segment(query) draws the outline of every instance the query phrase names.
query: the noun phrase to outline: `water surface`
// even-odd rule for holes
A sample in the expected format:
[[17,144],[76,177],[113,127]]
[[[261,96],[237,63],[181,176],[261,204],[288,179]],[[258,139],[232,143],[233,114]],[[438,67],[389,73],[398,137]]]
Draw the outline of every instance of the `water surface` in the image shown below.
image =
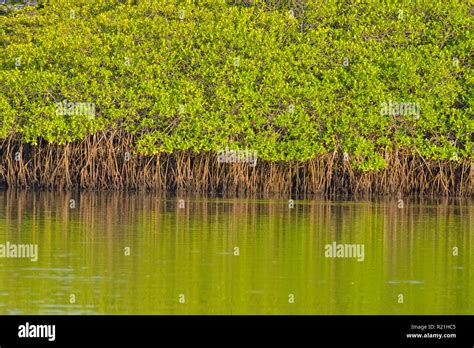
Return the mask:
[[[0,191],[0,243],[38,244],[38,260],[0,257],[0,314],[474,314],[473,234],[472,223],[473,207],[471,199],[404,200],[404,208],[398,208],[397,199],[347,200],[328,200],[324,199],[296,200],[293,210],[285,199],[238,199],[183,197],[184,209],[177,198],[141,193],[62,193],[22,191]],[[364,245],[364,260],[360,262],[355,258],[325,258],[325,246],[333,242]]]

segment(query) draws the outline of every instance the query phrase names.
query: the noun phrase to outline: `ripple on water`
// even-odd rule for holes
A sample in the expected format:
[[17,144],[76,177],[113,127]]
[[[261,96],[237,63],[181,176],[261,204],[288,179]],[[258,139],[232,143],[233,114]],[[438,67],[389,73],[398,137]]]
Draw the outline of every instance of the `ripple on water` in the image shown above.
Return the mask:
[[10,308],[12,309],[7,309],[7,310],[6,314],[11,315],[21,315],[22,313],[23,312],[19,309],[13,308],[14,309]]
[[424,281],[422,280],[391,280],[386,282],[386,283],[391,284],[424,284]]
[[253,290],[249,290],[248,293],[251,294],[263,294],[263,291],[262,290],[258,290],[252,289]]
[[63,308],[73,308],[77,309],[86,308],[95,308],[95,305],[88,305],[70,304],[66,304],[48,303],[44,303],[40,305],[40,307],[45,308],[54,308],[52,309],[58,308],[56,309]]
[[43,315],[95,315],[99,314],[99,313],[95,311],[83,310],[78,310],[68,311],[57,309],[43,309],[41,313]]
[[49,271],[67,272],[71,272],[74,270],[71,268],[41,268],[33,267],[29,267],[27,268],[21,268],[21,270],[28,271],[44,271],[51,272]]
[[77,279],[79,277],[76,277],[73,275],[66,276],[62,275],[54,275],[46,273],[41,273],[43,274],[31,275],[27,275],[23,276],[23,278],[28,279],[43,279],[58,280],[60,281]]

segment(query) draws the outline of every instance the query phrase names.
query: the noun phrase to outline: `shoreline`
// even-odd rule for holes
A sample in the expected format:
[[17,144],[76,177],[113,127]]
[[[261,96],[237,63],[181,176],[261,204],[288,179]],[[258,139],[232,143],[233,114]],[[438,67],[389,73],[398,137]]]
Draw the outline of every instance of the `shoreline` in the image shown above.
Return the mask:
[[262,195],[304,196],[309,195],[338,196],[370,196],[375,195],[402,196],[446,196],[453,197],[472,196],[474,167],[468,158],[457,161],[431,161],[406,151],[392,151],[381,154],[388,165],[382,170],[364,172],[354,168],[353,163],[356,159],[346,160],[345,154],[336,151],[313,158],[305,162],[289,161],[274,162],[259,158],[257,163],[221,163],[218,152],[195,153],[188,151],[151,155],[135,154],[129,140],[92,137],[88,140],[61,145],[42,143],[34,147],[21,141],[3,141],[0,153],[0,188],[24,188],[50,190],[77,190],[148,191],[170,193],[220,194],[237,196]]

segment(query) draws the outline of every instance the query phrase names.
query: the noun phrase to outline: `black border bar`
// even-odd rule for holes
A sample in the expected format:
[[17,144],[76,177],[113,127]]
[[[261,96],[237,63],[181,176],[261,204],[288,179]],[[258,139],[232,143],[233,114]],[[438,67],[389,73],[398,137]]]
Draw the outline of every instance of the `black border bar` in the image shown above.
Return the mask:
[[[221,316],[105,316],[0,316],[0,348],[12,347],[47,346],[137,346],[184,345],[188,346],[203,345],[213,345],[226,346],[234,344],[283,345],[291,347],[298,345],[336,345],[350,347],[364,345],[391,346],[458,347],[474,347],[474,316],[401,316]],[[46,338],[18,338],[20,325],[55,325],[55,341],[50,341]],[[455,338],[436,338],[432,337],[410,338],[406,334],[456,334]]]

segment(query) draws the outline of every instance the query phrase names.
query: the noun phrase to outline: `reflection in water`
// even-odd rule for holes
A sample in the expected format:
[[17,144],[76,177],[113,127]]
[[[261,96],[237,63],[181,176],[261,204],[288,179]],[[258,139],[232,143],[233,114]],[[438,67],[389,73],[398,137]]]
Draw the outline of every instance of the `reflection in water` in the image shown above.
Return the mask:
[[[396,198],[367,201],[330,201],[322,199],[296,201],[292,210],[286,200],[186,198],[182,209],[177,199],[142,193],[68,193],[1,191],[0,196],[0,243],[38,243],[38,262],[32,262],[28,259],[0,258],[0,314],[341,314],[474,314],[474,301],[471,292],[474,287],[473,261],[472,200],[467,200],[406,201],[403,208],[398,208]],[[365,245],[365,255],[363,263],[354,258],[325,258],[325,245],[333,242]],[[403,303],[399,303],[399,294],[403,294]],[[459,256],[453,255],[456,246]]]

